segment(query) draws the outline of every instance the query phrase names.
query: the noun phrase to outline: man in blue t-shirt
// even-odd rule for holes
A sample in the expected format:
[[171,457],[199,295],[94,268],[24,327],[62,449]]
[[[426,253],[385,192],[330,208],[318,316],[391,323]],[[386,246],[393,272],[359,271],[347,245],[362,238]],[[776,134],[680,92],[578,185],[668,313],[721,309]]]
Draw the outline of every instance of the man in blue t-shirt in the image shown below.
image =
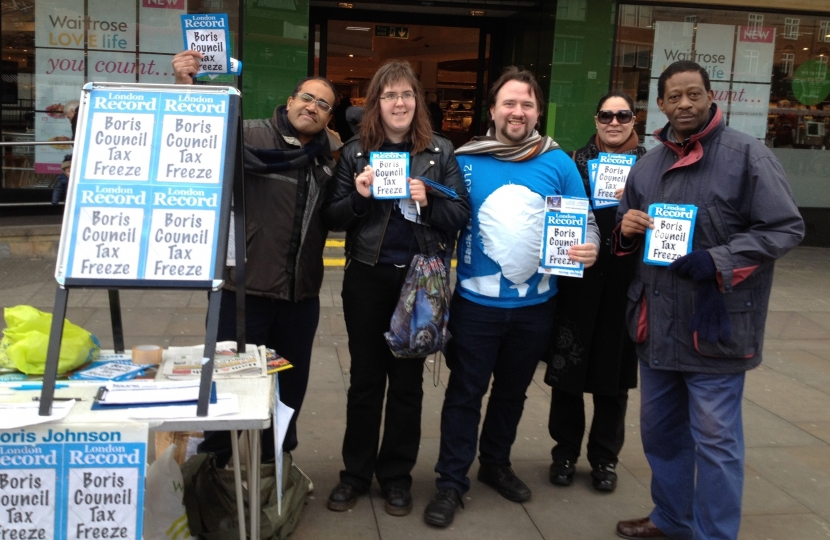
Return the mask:
[[[460,238],[458,249],[457,286],[451,305],[449,329],[453,337],[447,348],[447,363],[451,371],[442,411],[440,455],[436,466],[438,491],[425,509],[424,520],[431,525],[448,527],[470,484],[467,474],[475,457],[482,398],[494,378],[481,435],[478,479],[491,486],[509,500],[520,502],[530,499],[531,491],[512,471],[510,457],[527,390],[550,336],[557,285],[555,275],[539,273],[546,196],[561,195],[584,198],[583,183],[575,165],[550,137],[541,137],[536,130],[543,105],[542,91],[530,72],[510,67],[491,88],[489,95],[491,126],[487,136],[477,138],[455,151],[471,198],[472,218]],[[588,216],[587,243],[570,247],[569,258],[590,267],[596,260],[600,238],[592,213]]]

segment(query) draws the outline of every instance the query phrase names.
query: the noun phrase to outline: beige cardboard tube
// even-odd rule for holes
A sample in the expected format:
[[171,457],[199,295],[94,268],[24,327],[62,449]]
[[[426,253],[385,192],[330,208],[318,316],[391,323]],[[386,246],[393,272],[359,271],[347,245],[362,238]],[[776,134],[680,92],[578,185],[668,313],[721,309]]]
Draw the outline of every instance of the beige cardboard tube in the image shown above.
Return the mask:
[[135,364],[161,364],[162,360],[163,351],[161,347],[154,345],[137,345],[132,348],[132,362]]

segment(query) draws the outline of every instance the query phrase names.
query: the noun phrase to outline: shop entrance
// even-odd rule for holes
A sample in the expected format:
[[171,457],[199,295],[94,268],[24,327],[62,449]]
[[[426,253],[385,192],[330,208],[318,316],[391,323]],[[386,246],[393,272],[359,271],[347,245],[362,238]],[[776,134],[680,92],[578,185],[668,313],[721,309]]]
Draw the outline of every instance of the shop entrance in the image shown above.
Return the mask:
[[[317,23],[316,30],[319,46],[315,46],[315,73],[331,80],[335,85],[345,108],[350,101],[352,105],[364,105],[366,87],[377,69],[388,60],[399,59],[408,61],[419,76],[428,101],[434,100],[441,109],[431,107],[434,129],[448,137],[457,148],[486,128],[486,117],[482,118],[483,103],[486,99],[491,35],[486,29],[478,27],[439,26],[428,24],[412,24],[382,20],[375,21],[357,20],[328,20]],[[336,127],[344,141],[353,134],[342,120],[343,111],[339,111],[341,120]]]

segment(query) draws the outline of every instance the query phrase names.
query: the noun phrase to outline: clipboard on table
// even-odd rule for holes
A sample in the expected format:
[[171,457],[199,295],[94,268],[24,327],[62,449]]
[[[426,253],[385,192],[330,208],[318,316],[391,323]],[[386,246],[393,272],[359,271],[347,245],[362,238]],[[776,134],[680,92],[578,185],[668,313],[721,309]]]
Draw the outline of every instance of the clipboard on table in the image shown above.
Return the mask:
[[[90,410],[114,410],[134,408],[142,408],[168,406],[173,406],[198,405],[198,398],[190,400],[178,401],[137,402],[133,403],[106,403],[106,396],[108,391],[106,386],[100,387],[92,405]],[[217,401],[216,382],[212,380],[211,385],[209,403],[214,405]]]

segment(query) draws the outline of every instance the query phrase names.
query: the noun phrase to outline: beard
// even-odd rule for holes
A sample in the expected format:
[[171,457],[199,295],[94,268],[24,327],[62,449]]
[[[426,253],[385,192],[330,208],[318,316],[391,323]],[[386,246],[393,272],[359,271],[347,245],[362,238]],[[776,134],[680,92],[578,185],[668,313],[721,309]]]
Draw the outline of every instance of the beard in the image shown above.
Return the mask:
[[500,130],[504,138],[513,142],[518,143],[523,141],[528,138],[531,132],[530,127],[526,124],[522,125],[524,129],[520,132],[509,132],[509,123],[506,123]]

